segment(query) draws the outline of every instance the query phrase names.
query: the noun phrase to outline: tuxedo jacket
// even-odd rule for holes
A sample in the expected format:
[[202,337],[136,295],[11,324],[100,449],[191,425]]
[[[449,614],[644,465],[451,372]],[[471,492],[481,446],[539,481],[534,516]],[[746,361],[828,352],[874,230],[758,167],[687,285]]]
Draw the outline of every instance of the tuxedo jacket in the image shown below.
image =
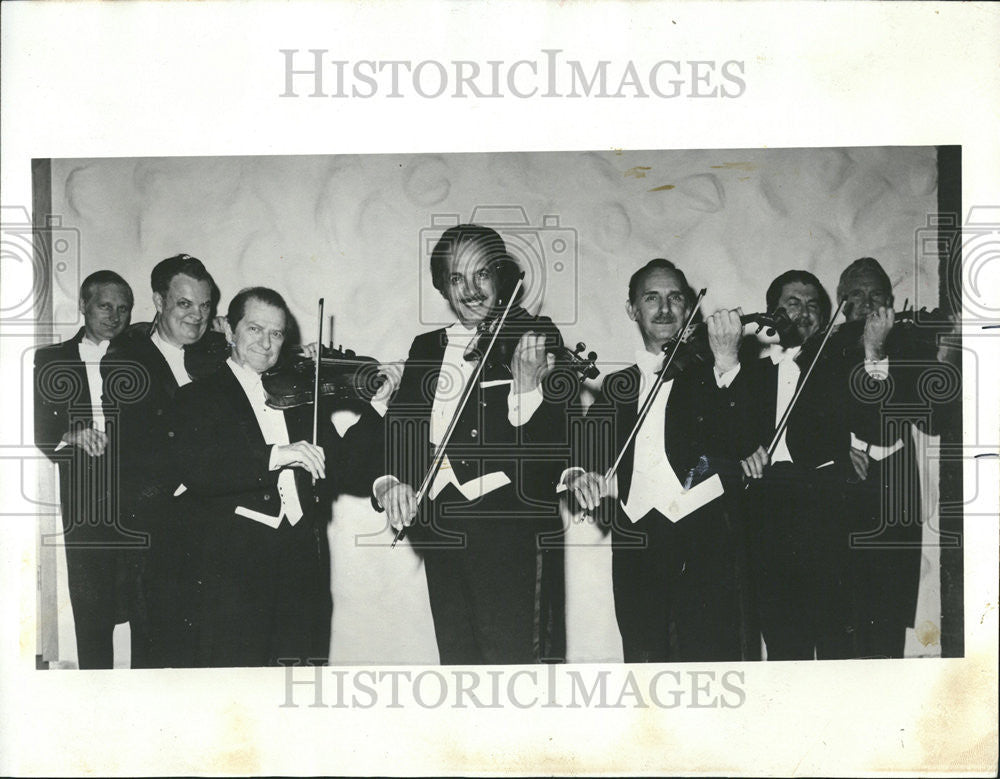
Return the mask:
[[794,458],[814,466],[833,459],[846,464],[851,441],[851,432],[864,442],[879,446],[890,446],[901,438],[906,449],[912,446],[908,425],[916,422],[933,434],[944,405],[961,393],[961,378],[956,368],[937,362],[935,356],[915,347],[900,331],[893,330],[886,345],[889,362],[888,380],[879,381],[869,376],[866,370],[863,346],[857,338],[846,339],[835,333],[819,359],[793,416],[793,424],[789,426],[788,444]]
[[[178,391],[174,410],[171,453],[177,464],[175,472],[181,481],[214,516],[232,516],[237,506],[274,516],[280,512],[280,498],[277,490],[279,470],[269,470],[272,445],[266,444],[258,422],[244,390],[228,365],[224,364],[212,375],[183,387]],[[367,493],[378,469],[373,459],[364,453],[370,446],[363,436],[366,424],[355,425],[342,438],[329,421],[329,410],[321,405],[318,443],[326,454],[326,477],[314,490],[309,472],[300,468],[292,468],[301,506],[307,514],[317,503],[327,506],[340,492]],[[312,439],[312,404],[285,409],[284,415],[290,443]]]
[[[834,343],[834,357],[838,361],[842,388],[846,387],[851,403],[851,428],[862,440],[879,445],[892,445],[901,435],[899,424],[904,421],[918,423],[930,434],[938,433],[940,416],[961,394],[961,373],[955,366],[937,361],[937,349],[909,336],[904,328],[896,327],[890,333],[885,346],[889,361],[888,381],[879,383],[867,379],[864,369],[864,349],[860,342]],[[894,420],[896,424],[885,425],[887,420]],[[904,443],[910,437],[904,434]]]
[[129,328],[111,342],[102,364],[105,397],[109,399],[114,409],[114,426],[121,455],[121,491],[123,512],[140,530],[147,530],[156,520],[158,511],[171,496],[179,481],[173,468],[171,423],[174,399],[179,387],[164,357],[151,339],[152,325],[141,323]]
[[[90,428],[94,419],[85,363],[80,358],[79,347],[86,331],[82,327],[70,340],[38,349],[34,356],[34,437],[37,448],[59,467],[60,497],[64,527],[79,525],[84,513],[89,514],[91,536],[95,531],[110,532],[113,524],[113,468],[116,463],[116,448],[110,445],[101,457],[90,457],[80,447],[66,446],[56,450],[67,431]],[[111,411],[105,401],[104,409],[106,414]]]
[[[918,596],[922,549],[922,503],[916,451],[908,428],[913,423],[928,427],[932,433],[945,386],[937,385],[940,397],[928,397],[926,381],[952,383],[955,391],[960,393],[960,377],[952,367],[939,365],[934,355],[914,351],[901,332],[893,330],[886,345],[889,358],[889,380],[879,382],[867,376],[862,343],[853,337],[849,342],[835,334],[817,365],[818,378],[810,380],[810,389],[803,412],[810,423],[795,428],[794,444],[807,449],[817,447],[817,440],[836,431],[840,459],[844,459],[841,513],[849,548],[849,580],[855,610],[864,621],[874,617],[896,625],[912,625]],[[864,442],[887,447],[902,439],[902,447],[883,461],[871,460],[865,481],[858,482],[847,459],[853,433]],[[789,446],[794,445],[790,429]]]
[[[317,443],[324,449],[326,478],[313,486],[308,470],[293,468],[296,491],[303,515],[293,527],[285,517],[277,528],[235,512],[240,507],[276,518],[282,512],[278,485],[280,470],[268,470],[273,446],[267,443],[247,395],[230,367],[224,364],[213,374],[180,388],[176,397],[172,454],[177,463],[176,473],[185,485],[185,519],[196,524],[203,544],[194,562],[199,580],[205,582],[200,593],[200,661],[210,665],[266,665],[279,656],[325,658],[329,645],[331,597],[329,589],[329,551],[326,532],[333,496],[342,486],[364,480],[366,493],[374,474],[363,467],[370,459],[358,455],[367,443],[357,440],[357,425],[342,439],[329,421],[329,411],[321,408]],[[289,443],[312,439],[312,405],[304,405],[283,411]]]
[[[800,369],[797,388],[802,390],[787,423],[785,441],[794,463],[808,469],[834,461],[840,469],[848,467],[849,429],[844,398],[837,402],[830,394],[830,388],[838,381],[835,367],[824,363],[818,364],[803,388],[805,374],[813,354],[800,350],[796,361]],[[777,426],[777,396],[779,367],[768,356],[750,359],[742,365],[741,372],[744,376],[736,391],[746,394],[741,403],[748,411],[739,421],[741,444],[745,457],[761,445],[766,448],[771,443]]]
[[[745,380],[740,373],[727,388],[718,388],[712,366],[694,364],[674,379],[667,402],[664,426],[664,446],[668,461],[682,485],[703,456],[711,461],[726,483],[731,478],[742,442],[734,433],[738,428],[737,422],[747,411],[748,393],[740,386]],[[605,472],[622,449],[637,419],[641,378],[640,368],[635,364],[606,377],[600,394],[587,412],[588,431],[583,437],[583,450],[576,453],[575,461],[590,471]],[[634,461],[634,439],[625,450],[617,471],[619,500],[627,503]]]
[[[447,456],[457,479],[462,483],[490,472],[503,471],[521,498],[554,504],[556,483],[568,460],[566,394],[545,390],[543,403],[523,426],[515,427],[508,420],[508,396],[512,390],[510,369],[501,362],[486,367],[480,376],[459,419],[447,449]],[[433,459],[434,447],[430,441],[431,415],[447,342],[446,330],[440,329],[417,336],[412,343],[399,386],[386,415],[383,473],[392,475],[418,489]]]

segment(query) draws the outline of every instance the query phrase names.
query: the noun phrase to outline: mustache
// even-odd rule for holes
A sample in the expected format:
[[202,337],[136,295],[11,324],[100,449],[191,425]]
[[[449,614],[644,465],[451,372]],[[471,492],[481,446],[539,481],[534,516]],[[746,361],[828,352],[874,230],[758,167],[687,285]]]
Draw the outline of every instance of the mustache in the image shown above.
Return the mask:
[[657,324],[672,324],[677,322],[677,319],[671,316],[657,316],[652,319],[652,323]]

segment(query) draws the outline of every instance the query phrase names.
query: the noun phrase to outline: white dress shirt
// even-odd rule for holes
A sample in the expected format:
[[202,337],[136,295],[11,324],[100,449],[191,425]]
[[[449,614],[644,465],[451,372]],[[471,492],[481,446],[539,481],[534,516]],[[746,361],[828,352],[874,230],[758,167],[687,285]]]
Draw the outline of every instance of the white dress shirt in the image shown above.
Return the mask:
[[106,352],[109,344],[108,339],[97,343],[89,340],[85,334],[79,345],[79,356],[85,367],[92,410],[93,428],[101,432],[105,432],[105,421],[102,404],[103,394],[103,384],[100,369],[100,363]]
[[187,372],[184,361],[184,353],[183,349],[168,342],[160,336],[158,331],[154,330],[151,336],[151,340],[164,357],[179,387],[190,383],[191,379]]
[[[266,397],[260,375],[253,371],[237,364],[233,359],[229,357],[227,364],[233,372],[246,394],[254,413],[265,441],[268,445],[288,445],[289,439],[283,411],[266,406]],[[303,512],[295,484],[294,473],[291,468],[281,468],[278,480],[278,490],[281,501],[281,512],[276,519],[278,523],[264,522],[276,528],[282,517],[287,517],[291,525],[295,525],[303,516]],[[250,516],[258,512],[238,508],[236,512],[262,522],[267,515]],[[276,470],[274,449],[272,449],[269,470]]]
[[[777,387],[774,425],[776,429],[795,392],[801,371],[795,359],[801,350],[801,345],[785,349],[779,344],[773,344],[766,354],[777,367]],[[771,463],[782,462],[792,462],[792,457],[786,444],[787,426],[781,436],[771,459]]]
[[[433,402],[430,421],[430,443],[436,446],[442,441],[477,365],[476,361],[465,360],[465,355],[477,335],[476,328],[469,329],[457,322],[445,329],[447,340]],[[470,502],[511,482],[504,471],[489,472],[463,483],[458,480],[445,454],[427,496],[434,500],[448,484],[453,484]],[[520,427],[527,423],[542,404],[544,396],[540,386],[528,393],[514,394],[512,379],[484,381],[480,378],[480,388],[502,385],[510,386],[507,403],[508,409],[508,420],[513,427]],[[373,490],[376,495],[388,480],[397,481],[394,476],[379,477],[373,485]],[[373,407],[381,414],[385,413],[384,405],[373,403]]]
[[[670,520],[675,522],[722,494],[721,482],[717,475],[687,490],[678,479],[665,453],[665,418],[667,405],[674,381],[668,380],[659,391],[635,438],[632,476],[627,502],[621,504],[624,511],[632,522],[636,522],[654,508]],[[638,410],[658,377],[665,355],[651,353],[643,349],[636,352],[636,363],[639,369],[641,380],[637,406]],[[714,370],[717,387],[727,387],[740,371],[738,365],[724,373]]]
[[[633,522],[639,520],[664,499],[672,499],[682,492],[683,488],[666,456],[664,435],[666,407],[673,385],[673,380],[664,382],[635,438],[632,476],[627,504],[621,504],[625,512]],[[641,350],[636,352],[636,361],[641,377],[637,407],[641,406],[654,382],[659,380],[657,375],[663,364],[664,355]]]
[[[778,367],[775,421],[775,427],[779,423],[797,388],[801,370],[795,359],[801,351],[801,345],[785,349],[779,344],[772,344],[764,354]],[[902,439],[887,447],[868,444],[851,432],[851,447],[866,452],[872,459],[881,460],[903,447]],[[865,360],[865,369],[869,376],[877,381],[887,380],[889,369],[889,358],[879,360]],[[787,427],[782,433],[771,460],[772,463],[793,461],[786,442]]]

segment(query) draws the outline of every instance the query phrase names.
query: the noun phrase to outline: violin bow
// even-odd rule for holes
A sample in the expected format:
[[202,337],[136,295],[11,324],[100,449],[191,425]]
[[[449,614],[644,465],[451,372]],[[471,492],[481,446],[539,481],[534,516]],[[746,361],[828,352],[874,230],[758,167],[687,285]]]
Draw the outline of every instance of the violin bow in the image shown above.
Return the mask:
[[[430,488],[432,480],[438,471],[448,445],[456,427],[459,419],[481,375],[487,359],[490,354],[507,318],[518,293],[523,285],[523,279],[518,279],[486,349],[480,358],[473,373],[468,382],[454,414],[451,419],[442,439],[437,445],[432,463],[423,480],[415,497],[418,508]],[[406,526],[402,525],[398,530],[389,548],[394,548],[399,540],[405,535]]]
[[604,478],[606,483],[610,482],[620,465],[626,451],[636,437],[641,426],[651,410],[657,395],[665,382],[664,378],[677,354],[683,339],[681,336],[690,328],[697,313],[701,302],[707,292],[707,288],[702,288],[693,304],[691,312],[683,328],[679,332],[672,349],[663,366],[657,374],[657,379],[647,394],[640,409],[637,420],[630,432],[615,461],[605,474]]
[[844,307],[846,301],[842,300],[830,320],[821,343],[810,363],[804,377],[797,387],[777,426],[773,438],[767,450],[769,462],[787,426],[791,413],[824,349],[834,329],[834,323]]
[[[320,389],[320,375],[322,342],[323,326],[324,298],[320,297],[318,303],[318,314],[319,330],[316,343],[317,352],[314,359],[315,368],[314,373],[314,395],[312,429],[312,444],[316,447],[318,439],[318,421]],[[316,480],[313,479],[314,485]]]

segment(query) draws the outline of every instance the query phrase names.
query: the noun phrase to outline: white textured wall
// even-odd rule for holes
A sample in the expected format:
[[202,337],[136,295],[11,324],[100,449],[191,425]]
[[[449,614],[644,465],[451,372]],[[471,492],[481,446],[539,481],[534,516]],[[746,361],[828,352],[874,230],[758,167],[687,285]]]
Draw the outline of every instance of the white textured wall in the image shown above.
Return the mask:
[[[860,255],[876,256],[890,274],[900,303],[905,297],[933,307],[937,299],[937,263],[914,267],[914,234],[936,210],[937,176],[934,148],[586,152],[292,157],[55,160],[52,164],[52,211],[81,232],[82,274],[108,267],[128,278],[137,294],[134,321],[152,318],[148,273],[158,260],[182,251],[201,257],[222,287],[222,308],[241,286],[269,285],[284,293],[306,334],[316,332],[316,299],[321,294],[335,320],[335,341],[385,360],[404,356],[413,335],[447,320],[447,310],[428,282],[426,242],[452,214],[467,222],[477,206],[520,206],[529,228],[508,230],[512,249],[528,260],[532,299],[561,325],[568,341],[583,340],[599,353],[604,372],[630,360],[639,339],[623,312],[629,274],[654,255],[674,259],[696,287],[707,286],[706,313],[722,306],[761,311],[765,287],[776,274],[793,267],[814,271],[832,294],[841,268]],[[348,662],[433,662],[436,658],[421,567],[410,549],[356,546],[356,531],[378,530],[382,523],[362,501],[346,499],[338,504],[332,532],[335,607],[333,659]],[[607,548],[576,548],[569,562],[570,653],[578,660],[603,659],[620,652],[606,578]],[[59,274],[54,296],[57,321],[71,321],[77,294],[71,274]],[[591,538],[586,527],[573,526],[578,539]]]

